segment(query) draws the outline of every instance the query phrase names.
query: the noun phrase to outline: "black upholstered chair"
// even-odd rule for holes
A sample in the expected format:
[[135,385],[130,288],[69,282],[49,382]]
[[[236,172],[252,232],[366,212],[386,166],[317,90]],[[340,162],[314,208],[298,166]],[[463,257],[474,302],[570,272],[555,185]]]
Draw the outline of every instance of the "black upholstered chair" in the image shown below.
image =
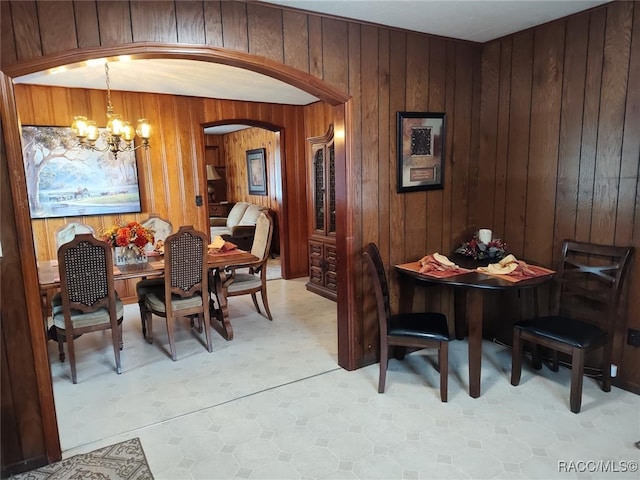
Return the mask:
[[440,313],[429,312],[403,313],[392,315],[390,311],[389,290],[383,263],[378,249],[375,244],[371,243],[365,247],[364,256],[373,285],[376,300],[380,334],[380,364],[378,392],[384,394],[385,388],[387,367],[389,355],[389,347],[436,348],[439,352],[440,388],[440,395],[442,403],[447,401],[448,379],[448,343],[450,339],[446,316]]
[[523,341],[533,343],[533,365],[536,370],[541,368],[539,346],[548,347],[552,351],[551,370],[558,371],[558,352],[570,355],[571,366],[570,410],[578,414],[581,408],[585,358],[587,353],[596,349],[602,349],[602,391],[609,392],[611,387],[610,371],[613,335],[618,312],[623,283],[633,251],[633,247],[619,247],[564,240],[561,259],[555,279],[556,285],[553,295],[552,315],[521,321],[514,325],[511,383],[515,386],[519,384],[521,376]]
[[75,347],[74,339],[83,334],[91,332],[110,329],[113,345],[117,374],[121,373],[120,351],[122,343],[122,331],[117,322],[122,322],[124,308],[114,288],[113,263],[111,247],[105,242],[98,240],[91,234],[77,234],[73,239],[63,244],[58,251],[61,292],[52,298],[53,321],[58,342],[61,361],[64,361],[64,344],[66,340],[73,384],[77,383]]
[[176,318],[198,316],[199,326],[204,327],[207,351],[212,352],[212,343],[209,310],[208,274],[207,257],[207,237],[205,233],[196,230],[191,226],[182,226],[176,233],[166,238],[164,254],[164,267],[165,271],[163,284],[154,288],[145,295],[144,318],[146,334],[146,339],[149,343],[153,342],[152,318],[154,314],[166,318],[171,359],[177,361],[174,333],[174,322]]

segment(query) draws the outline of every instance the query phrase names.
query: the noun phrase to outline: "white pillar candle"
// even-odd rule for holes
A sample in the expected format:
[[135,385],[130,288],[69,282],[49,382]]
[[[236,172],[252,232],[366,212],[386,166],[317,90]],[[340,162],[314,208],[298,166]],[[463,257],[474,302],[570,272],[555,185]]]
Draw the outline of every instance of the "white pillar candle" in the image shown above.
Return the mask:
[[489,229],[480,229],[478,232],[478,238],[481,243],[487,244],[491,242],[492,240],[492,231]]

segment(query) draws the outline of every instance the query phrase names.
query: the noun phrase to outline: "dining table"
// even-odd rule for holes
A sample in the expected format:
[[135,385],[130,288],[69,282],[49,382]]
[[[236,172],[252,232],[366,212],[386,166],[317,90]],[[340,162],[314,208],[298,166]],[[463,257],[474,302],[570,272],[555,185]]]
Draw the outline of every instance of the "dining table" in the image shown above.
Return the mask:
[[445,276],[437,276],[420,273],[420,263],[416,261],[395,265],[394,269],[398,276],[400,290],[399,307],[401,312],[411,312],[413,308],[413,300],[416,288],[423,287],[437,286],[453,288],[454,298],[455,335],[458,340],[463,339],[467,328],[469,376],[469,395],[477,399],[481,393],[481,382],[483,305],[485,293],[489,291],[526,290],[532,291],[535,313],[539,313],[536,289],[553,278],[554,271],[540,266],[530,266],[536,270],[537,275],[527,278],[520,278],[503,275],[492,275],[479,271],[477,267],[486,266],[488,262],[482,262],[457,254],[449,257],[459,268]]
[[[258,261],[257,257],[244,250],[235,249],[228,252],[208,253],[207,260],[209,271],[213,273],[210,277],[214,279],[213,285],[209,286],[210,291],[215,295],[217,302],[210,301],[211,327],[227,340],[233,340],[233,329],[230,322],[226,296],[222,287],[227,278],[225,267],[241,265]],[[60,278],[58,266],[58,260],[39,260],[37,264],[42,303],[43,321],[47,330],[48,314],[52,297],[60,289]],[[113,269],[115,282],[130,279],[160,277],[164,275],[164,256],[156,254],[148,257],[146,262],[123,265],[114,265]]]

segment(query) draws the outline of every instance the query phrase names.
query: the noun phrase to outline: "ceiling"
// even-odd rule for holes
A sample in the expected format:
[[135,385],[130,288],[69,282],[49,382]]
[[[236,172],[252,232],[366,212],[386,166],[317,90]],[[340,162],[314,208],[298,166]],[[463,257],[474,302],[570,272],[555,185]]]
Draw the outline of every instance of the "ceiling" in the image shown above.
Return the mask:
[[[609,2],[600,0],[343,0],[270,0],[262,3],[278,4],[284,7],[298,9],[436,35],[482,43]],[[133,91],[297,105],[305,105],[315,102],[317,98],[297,88],[267,76],[234,67],[214,63],[175,59],[129,59],[123,56],[120,61],[108,63],[111,90]],[[103,60],[71,65],[51,71],[39,72],[14,79],[15,83],[32,84],[106,90]],[[219,134],[247,127],[234,125],[208,128],[205,132]]]

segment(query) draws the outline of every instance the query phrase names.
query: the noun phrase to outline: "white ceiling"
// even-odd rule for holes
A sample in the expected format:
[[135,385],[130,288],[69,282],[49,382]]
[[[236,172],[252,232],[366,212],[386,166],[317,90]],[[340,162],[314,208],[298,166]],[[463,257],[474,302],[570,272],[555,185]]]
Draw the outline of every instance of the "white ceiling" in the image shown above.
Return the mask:
[[262,3],[269,3],[316,12],[419,32],[482,43],[606,3],[610,0],[440,0],[269,0]]
[[[453,38],[479,42],[484,42],[609,2],[599,0],[342,0],[273,0],[263,2],[367,22]],[[111,90],[144,92],[297,105],[305,105],[315,102],[317,98],[297,88],[267,76],[234,67],[214,63],[175,59],[149,59],[131,60],[124,57],[121,61],[109,63]],[[106,90],[103,62],[95,61],[72,65],[52,71],[40,72],[13,79],[18,83]],[[210,128],[206,133],[226,133],[245,126],[223,126]]]

